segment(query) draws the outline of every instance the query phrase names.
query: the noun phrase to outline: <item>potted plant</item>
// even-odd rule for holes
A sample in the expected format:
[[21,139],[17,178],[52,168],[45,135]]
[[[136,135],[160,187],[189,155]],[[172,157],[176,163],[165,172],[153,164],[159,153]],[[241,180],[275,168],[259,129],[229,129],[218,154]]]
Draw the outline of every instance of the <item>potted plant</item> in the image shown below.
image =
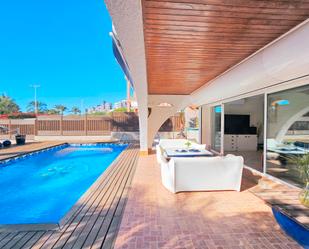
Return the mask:
[[187,147],[188,150],[192,144],[190,141],[187,141],[185,144]]
[[304,185],[304,187],[302,191],[301,191],[299,195],[299,199],[302,204],[307,207],[309,207],[309,153],[306,154],[302,156],[294,156],[289,159],[289,161],[297,166],[300,173],[300,176]]

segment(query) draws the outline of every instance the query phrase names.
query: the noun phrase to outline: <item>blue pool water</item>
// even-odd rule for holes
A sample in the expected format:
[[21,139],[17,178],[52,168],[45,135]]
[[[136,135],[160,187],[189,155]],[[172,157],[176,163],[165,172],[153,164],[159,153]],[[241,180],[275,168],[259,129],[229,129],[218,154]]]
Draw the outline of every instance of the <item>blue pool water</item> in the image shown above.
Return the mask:
[[96,144],[92,145],[67,145],[58,147],[39,153],[2,164],[0,164],[0,224],[23,224],[46,223],[58,223],[82,195],[108,167],[115,159],[126,147],[126,145],[106,144]]

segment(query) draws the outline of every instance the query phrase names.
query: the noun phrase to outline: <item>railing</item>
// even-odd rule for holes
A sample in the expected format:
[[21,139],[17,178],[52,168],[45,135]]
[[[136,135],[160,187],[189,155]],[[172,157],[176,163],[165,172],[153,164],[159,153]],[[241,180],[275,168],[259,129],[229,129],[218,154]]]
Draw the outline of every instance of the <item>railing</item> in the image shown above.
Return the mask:
[[[59,136],[63,135],[68,136],[92,136],[109,135],[113,132],[121,131],[130,132],[135,132],[139,131],[139,126],[138,115],[135,113],[114,113],[110,115],[73,115],[69,116],[55,115],[41,116],[31,119],[0,119],[0,126],[7,127],[9,131],[19,129],[19,134],[24,134],[30,137],[39,136]],[[167,120],[159,130],[168,132],[173,131],[179,131],[181,128],[181,118],[178,116],[174,116]],[[0,131],[0,139],[11,138],[14,136],[6,132]]]

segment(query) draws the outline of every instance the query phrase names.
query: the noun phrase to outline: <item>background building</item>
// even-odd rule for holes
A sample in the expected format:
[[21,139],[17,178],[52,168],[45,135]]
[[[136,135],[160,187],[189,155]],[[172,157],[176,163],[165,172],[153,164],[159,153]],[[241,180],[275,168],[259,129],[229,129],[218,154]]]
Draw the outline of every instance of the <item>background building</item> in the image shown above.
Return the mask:
[[114,105],[114,109],[125,108],[127,107],[127,100],[120,100],[122,101],[115,102]]
[[101,112],[108,112],[112,111],[113,107],[112,103],[104,101],[103,100],[102,104],[98,105],[94,107],[89,108],[88,113],[92,113]]

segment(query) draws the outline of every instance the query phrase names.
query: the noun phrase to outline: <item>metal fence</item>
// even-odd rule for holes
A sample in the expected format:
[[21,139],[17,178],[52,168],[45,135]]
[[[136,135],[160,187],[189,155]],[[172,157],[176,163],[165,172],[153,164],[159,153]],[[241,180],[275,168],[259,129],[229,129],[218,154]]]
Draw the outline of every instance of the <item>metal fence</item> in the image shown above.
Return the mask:
[[[36,136],[91,136],[110,135],[112,131],[119,132],[123,131],[128,132],[135,132],[139,131],[139,126],[138,115],[135,113],[114,113],[110,115],[73,115],[69,116],[55,115],[41,116],[31,119],[0,119],[0,127],[6,127],[11,133],[0,130],[0,136],[2,139],[7,138],[11,138],[16,130],[18,130],[20,134],[25,134],[30,138]],[[160,129],[160,131],[180,131],[182,124],[180,116],[173,116],[164,123]]]

